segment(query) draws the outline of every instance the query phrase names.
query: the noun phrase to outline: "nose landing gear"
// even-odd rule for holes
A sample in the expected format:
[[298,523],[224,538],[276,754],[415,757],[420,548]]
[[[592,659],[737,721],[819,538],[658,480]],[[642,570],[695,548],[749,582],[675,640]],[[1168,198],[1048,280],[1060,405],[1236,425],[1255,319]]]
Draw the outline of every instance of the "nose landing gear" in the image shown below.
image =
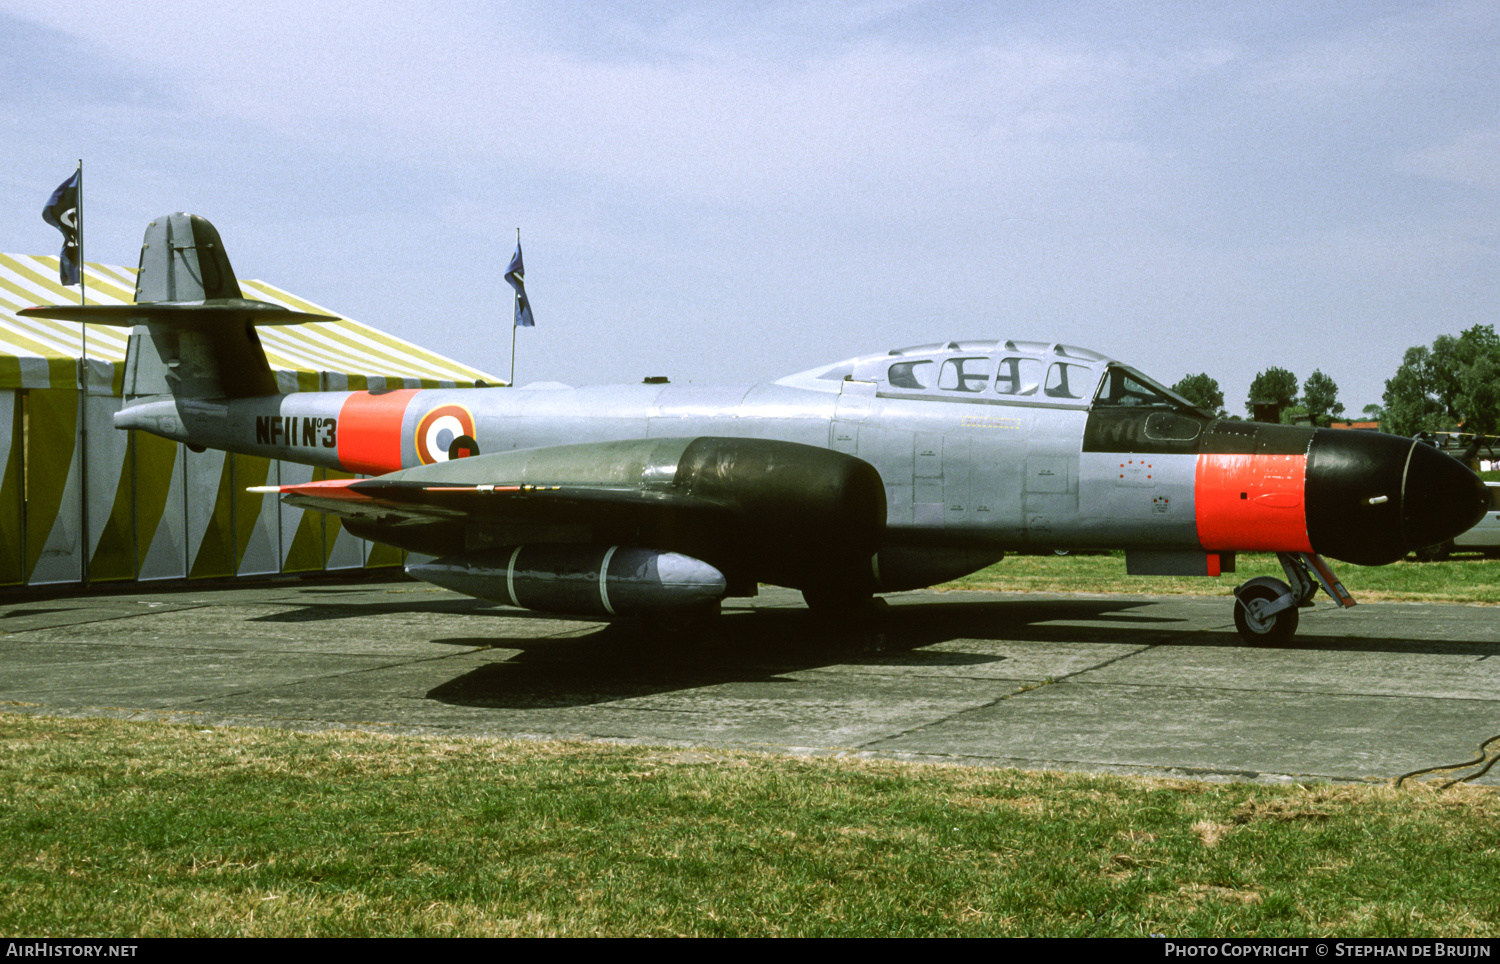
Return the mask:
[[1234,617],[1236,628],[1244,640],[1252,645],[1277,646],[1287,644],[1295,634],[1299,623],[1299,607],[1309,607],[1320,586],[1342,608],[1352,607],[1356,603],[1324,560],[1317,553],[1277,553],[1288,582],[1268,577],[1255,577],[1236,588]]

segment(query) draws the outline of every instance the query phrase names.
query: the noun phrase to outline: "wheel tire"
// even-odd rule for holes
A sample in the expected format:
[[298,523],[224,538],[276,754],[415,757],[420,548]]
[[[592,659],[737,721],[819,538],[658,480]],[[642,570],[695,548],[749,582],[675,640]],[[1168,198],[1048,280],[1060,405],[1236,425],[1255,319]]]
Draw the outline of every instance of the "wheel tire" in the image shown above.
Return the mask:
[[821,618],[843,619],[854,618],[869,618],[882,612],[885,607],[884,600],[877,599],[871,592],[843,588],[821,587],[801,590],[807,608]]
[[1234,618],[1237,631],[1248,644],[1260,646],[1278,646],[1287,644],[1294,636],[1299,623],[1299,613],[1296,607],[1289,608],[1273,615],[1268,622],[1262,623],[1253,619],[1247,605],[1255,600],[1274,601],[1281,594],[1267,585],[1256,585],[1247,588],[1235,599]]
[[651,635],[672,637],[709,630],[715,623],[721,614],[721,602],[717,601],[683,610],[643,615],[639,620],[640,627]]

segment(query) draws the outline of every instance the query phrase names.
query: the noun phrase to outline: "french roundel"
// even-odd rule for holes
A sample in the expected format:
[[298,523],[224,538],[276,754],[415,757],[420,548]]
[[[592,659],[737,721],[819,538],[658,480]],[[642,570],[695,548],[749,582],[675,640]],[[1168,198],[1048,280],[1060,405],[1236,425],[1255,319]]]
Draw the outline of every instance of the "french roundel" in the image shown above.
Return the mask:
[[418,457],[423,464],[430,464],[449,460],[449,451],[453,441],[462,436],[473,436],[475,431],[473,416],[466,408],[455,404],[441,405],[426,413],[419,422],[416,433],[416,446]]

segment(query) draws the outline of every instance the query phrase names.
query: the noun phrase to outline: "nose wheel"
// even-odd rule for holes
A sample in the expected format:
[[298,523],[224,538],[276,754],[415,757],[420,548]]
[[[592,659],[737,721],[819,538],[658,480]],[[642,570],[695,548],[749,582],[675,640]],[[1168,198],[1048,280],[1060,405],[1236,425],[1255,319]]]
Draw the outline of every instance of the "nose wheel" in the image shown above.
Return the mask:
[[1235,627],[1243,639],[1252,645],[1275,646],[1287,644],[1295,634],[1299,624],[1299,608],[1310,605],[1320,586],[1342,608],[1352,607],[1355,602],[1326,562],[1315,553],[1279,553],[1278,557],[1289,582],[1267,577],[1253,578],[1235,589]]
[[1299,625],[1299,612],[1295,604],[1280,607],[1281,600],[1293,597],[1291,588],[1278,580],[1268,579],[1266,584],[1246,584],[1237,591],[1234,617],[1236,628],[1243,639],[1253,645],[1273,646],[1284,645],[1292,639]]

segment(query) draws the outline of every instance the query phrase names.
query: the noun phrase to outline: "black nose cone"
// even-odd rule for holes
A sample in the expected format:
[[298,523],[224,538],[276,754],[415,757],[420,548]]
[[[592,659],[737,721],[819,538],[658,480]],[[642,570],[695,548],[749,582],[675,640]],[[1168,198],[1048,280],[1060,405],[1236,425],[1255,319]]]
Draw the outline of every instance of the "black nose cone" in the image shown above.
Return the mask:
[[1405,545],[1412,550],[1444,542],[1466,531],[1482,519],[1488,507],[1488,494],[1483,482],[1463,464],[1425,444],[1414,443],[1406,467],[1402,504],[1402,534]]
[[1317,430],[1310,447],[1306,487],[1306,505],[1309,539],[1316,552],[1360,565],[1382,565],[1399,560],[1411,551],[1451,539],[1474,525],[1484,514],[1488,498],[1482,481],[1464,465],[1429,446],[1391,435],[1340,430]]

